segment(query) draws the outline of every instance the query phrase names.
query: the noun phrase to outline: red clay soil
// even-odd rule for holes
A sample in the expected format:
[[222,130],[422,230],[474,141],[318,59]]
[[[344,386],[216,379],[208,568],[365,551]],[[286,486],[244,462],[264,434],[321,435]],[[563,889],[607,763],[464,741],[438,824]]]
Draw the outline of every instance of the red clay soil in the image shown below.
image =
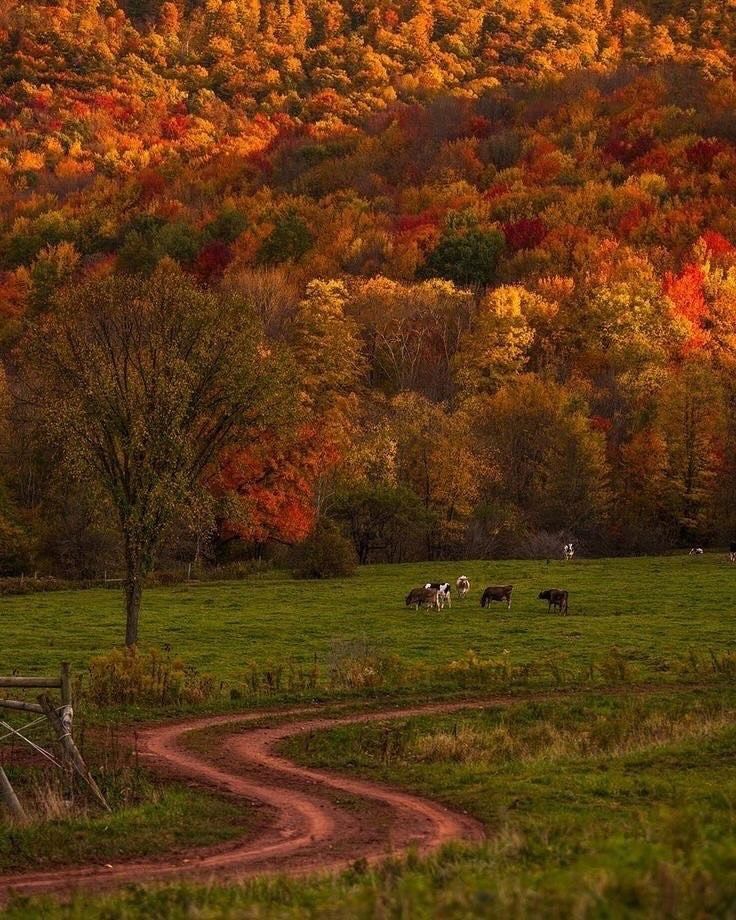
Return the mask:
[[[151,769],[200,785],[262,808],[267,817],[250,837],[237,843],[152,859],[122,862],[113,866],[87,865],[37,872],[0,876],[0,903],[11,895],[64,894],[77,889],[97,890],[126,884],[175,880],[219,881],[269,873],[295,874],[344,868],[362,858],[371,862],[412,849],[428,854],[450,840],[479,841],[484,833],[478,821],[423,798],[375,783],[300,767],[273,751],[287,737],[339,725],[403,718],[432,712],[441,713],[486,706],[492,701],[432,705],[352,715],[333,719],[315,718],[315,708],[275,712],[270,725],[247,725],[264,720],[264,713],[207,717],[147,728],[139,736],[141,751]],[[188,734],[217,726],[232,727],[221,739],[216,758],[188,750],[184,742]]]

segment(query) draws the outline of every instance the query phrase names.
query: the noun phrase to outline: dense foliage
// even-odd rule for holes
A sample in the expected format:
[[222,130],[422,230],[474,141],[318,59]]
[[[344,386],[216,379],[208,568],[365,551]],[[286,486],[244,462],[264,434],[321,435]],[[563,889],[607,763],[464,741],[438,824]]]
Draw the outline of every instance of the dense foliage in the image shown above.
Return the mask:
[[[206,534],[173,524],[160,552],[184,558],[240,547],[257,554],[305,539],[320,518],[335,521],[353,541],[360,560],[535,552],[564,536],[582,541],[590,551],[652,551],[683,543],[727,541],[736,529],[736,205],[735,30],[720,1],[638,0],[487,0],[345,4],[337,0],[216,0],[187,4],[154,0],[62,0],[44,5],[9,2],[0,14],[0,337],[11,393],[15,384],[15,352],[26,326],[74,299],[78,284],[110,275],[151,275],[161,261],[176,261],[197,285],[252,304],[269,342],[292,352],[301,410],[289,427],[228,447],[206,471],[206,483],[220,507]],[[22,425],[13,398],[4,398],[3,476],[0,498],[0,569],[7,574],[40,567],[92,576],[114,563],[118,549],[103,496],[69,481],[51,444]]]

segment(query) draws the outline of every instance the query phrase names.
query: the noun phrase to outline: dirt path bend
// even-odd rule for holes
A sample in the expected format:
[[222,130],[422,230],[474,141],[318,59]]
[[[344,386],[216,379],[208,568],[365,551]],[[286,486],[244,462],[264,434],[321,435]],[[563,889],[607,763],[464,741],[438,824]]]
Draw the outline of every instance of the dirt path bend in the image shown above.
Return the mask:
[[[12,894],[27,896],[177,879],[224,880],[265,873],[301,874],[306,872],[344,868],[362,858],[371,862],[415,848],[425,854],[452,840],[478,841],[484,836],[478,821],[429,800],[373,782],[300,767],[273,751],[287,737],[335,726],[389,720],[431,713],[447,713],[513,701],[507,698],[472,702],[435,704],[321,719],[316,707],[273,712],[205,717],[145,729],[139,737],[141,753],[151,768],[264,808],[267,819],[251,837],[231,844],[152,859],[121,862],[117,865],[87,865],[37,872],[0,876],[0,903]],[[213,753],[197,754],[184,743],[190,733],[221,726]]]

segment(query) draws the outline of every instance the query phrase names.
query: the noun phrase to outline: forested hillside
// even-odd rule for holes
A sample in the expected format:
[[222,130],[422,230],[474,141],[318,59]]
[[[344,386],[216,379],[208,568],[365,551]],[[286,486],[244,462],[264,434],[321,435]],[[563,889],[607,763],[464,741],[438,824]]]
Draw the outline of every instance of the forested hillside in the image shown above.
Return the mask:
[[352,538],[360,561],[552,552],[562,533],[592,552],[632,552],[730,540],[736,531],[736,8],[735,0],[420,0],[416,2],[72,0],[46,3],[8,1],[0,12],[0,344],[5,364],[0,509],[0,571],[96,575],[118,559],[119,547],[104,494],[73,476],[33,421],[19,373],[29,322],[51,334],[58,303],[73,304],[77,285],[114,275],[147,277],[163,271],[224,298],[240,298],[255,309],[269,348],[289,357],[299,411],[217,456],[202,476],[213,503],[172,526],[163,553],[168,558],[267,552],[302,541],[320,521]]

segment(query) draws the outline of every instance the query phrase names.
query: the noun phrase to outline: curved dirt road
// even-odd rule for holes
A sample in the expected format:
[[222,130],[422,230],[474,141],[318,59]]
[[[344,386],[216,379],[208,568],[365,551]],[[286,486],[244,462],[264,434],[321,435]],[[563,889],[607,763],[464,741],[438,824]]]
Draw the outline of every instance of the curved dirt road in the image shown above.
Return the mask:
[[[477,821],[426,799],[371,782],[304,768],[273,752],[274,747],[285,738],[338,725],[394,719],[429,713],[447,713],[511,701],[495,699],[481,702],[440,704],[330,718],[316,718],[316,708],[200,718],[146,729],[139,737],[141,752],[151,768],[261,806],[266,815],[257,831],[246,839],[218,847],[154,859],[122,862],[116,866],[86,865],[48,871],[0,876],[0,902],[11,894],[26,896],[176,879],[223,880],[274,872],[292,874],[342,868],[361,858],[371,862],[413,847],[424,854],[453,839],[481,840],[484,832]],[[183,742],[190,733],[214,727],[228,728],[218,739],[218,752],[213,756],[193,752]]]

